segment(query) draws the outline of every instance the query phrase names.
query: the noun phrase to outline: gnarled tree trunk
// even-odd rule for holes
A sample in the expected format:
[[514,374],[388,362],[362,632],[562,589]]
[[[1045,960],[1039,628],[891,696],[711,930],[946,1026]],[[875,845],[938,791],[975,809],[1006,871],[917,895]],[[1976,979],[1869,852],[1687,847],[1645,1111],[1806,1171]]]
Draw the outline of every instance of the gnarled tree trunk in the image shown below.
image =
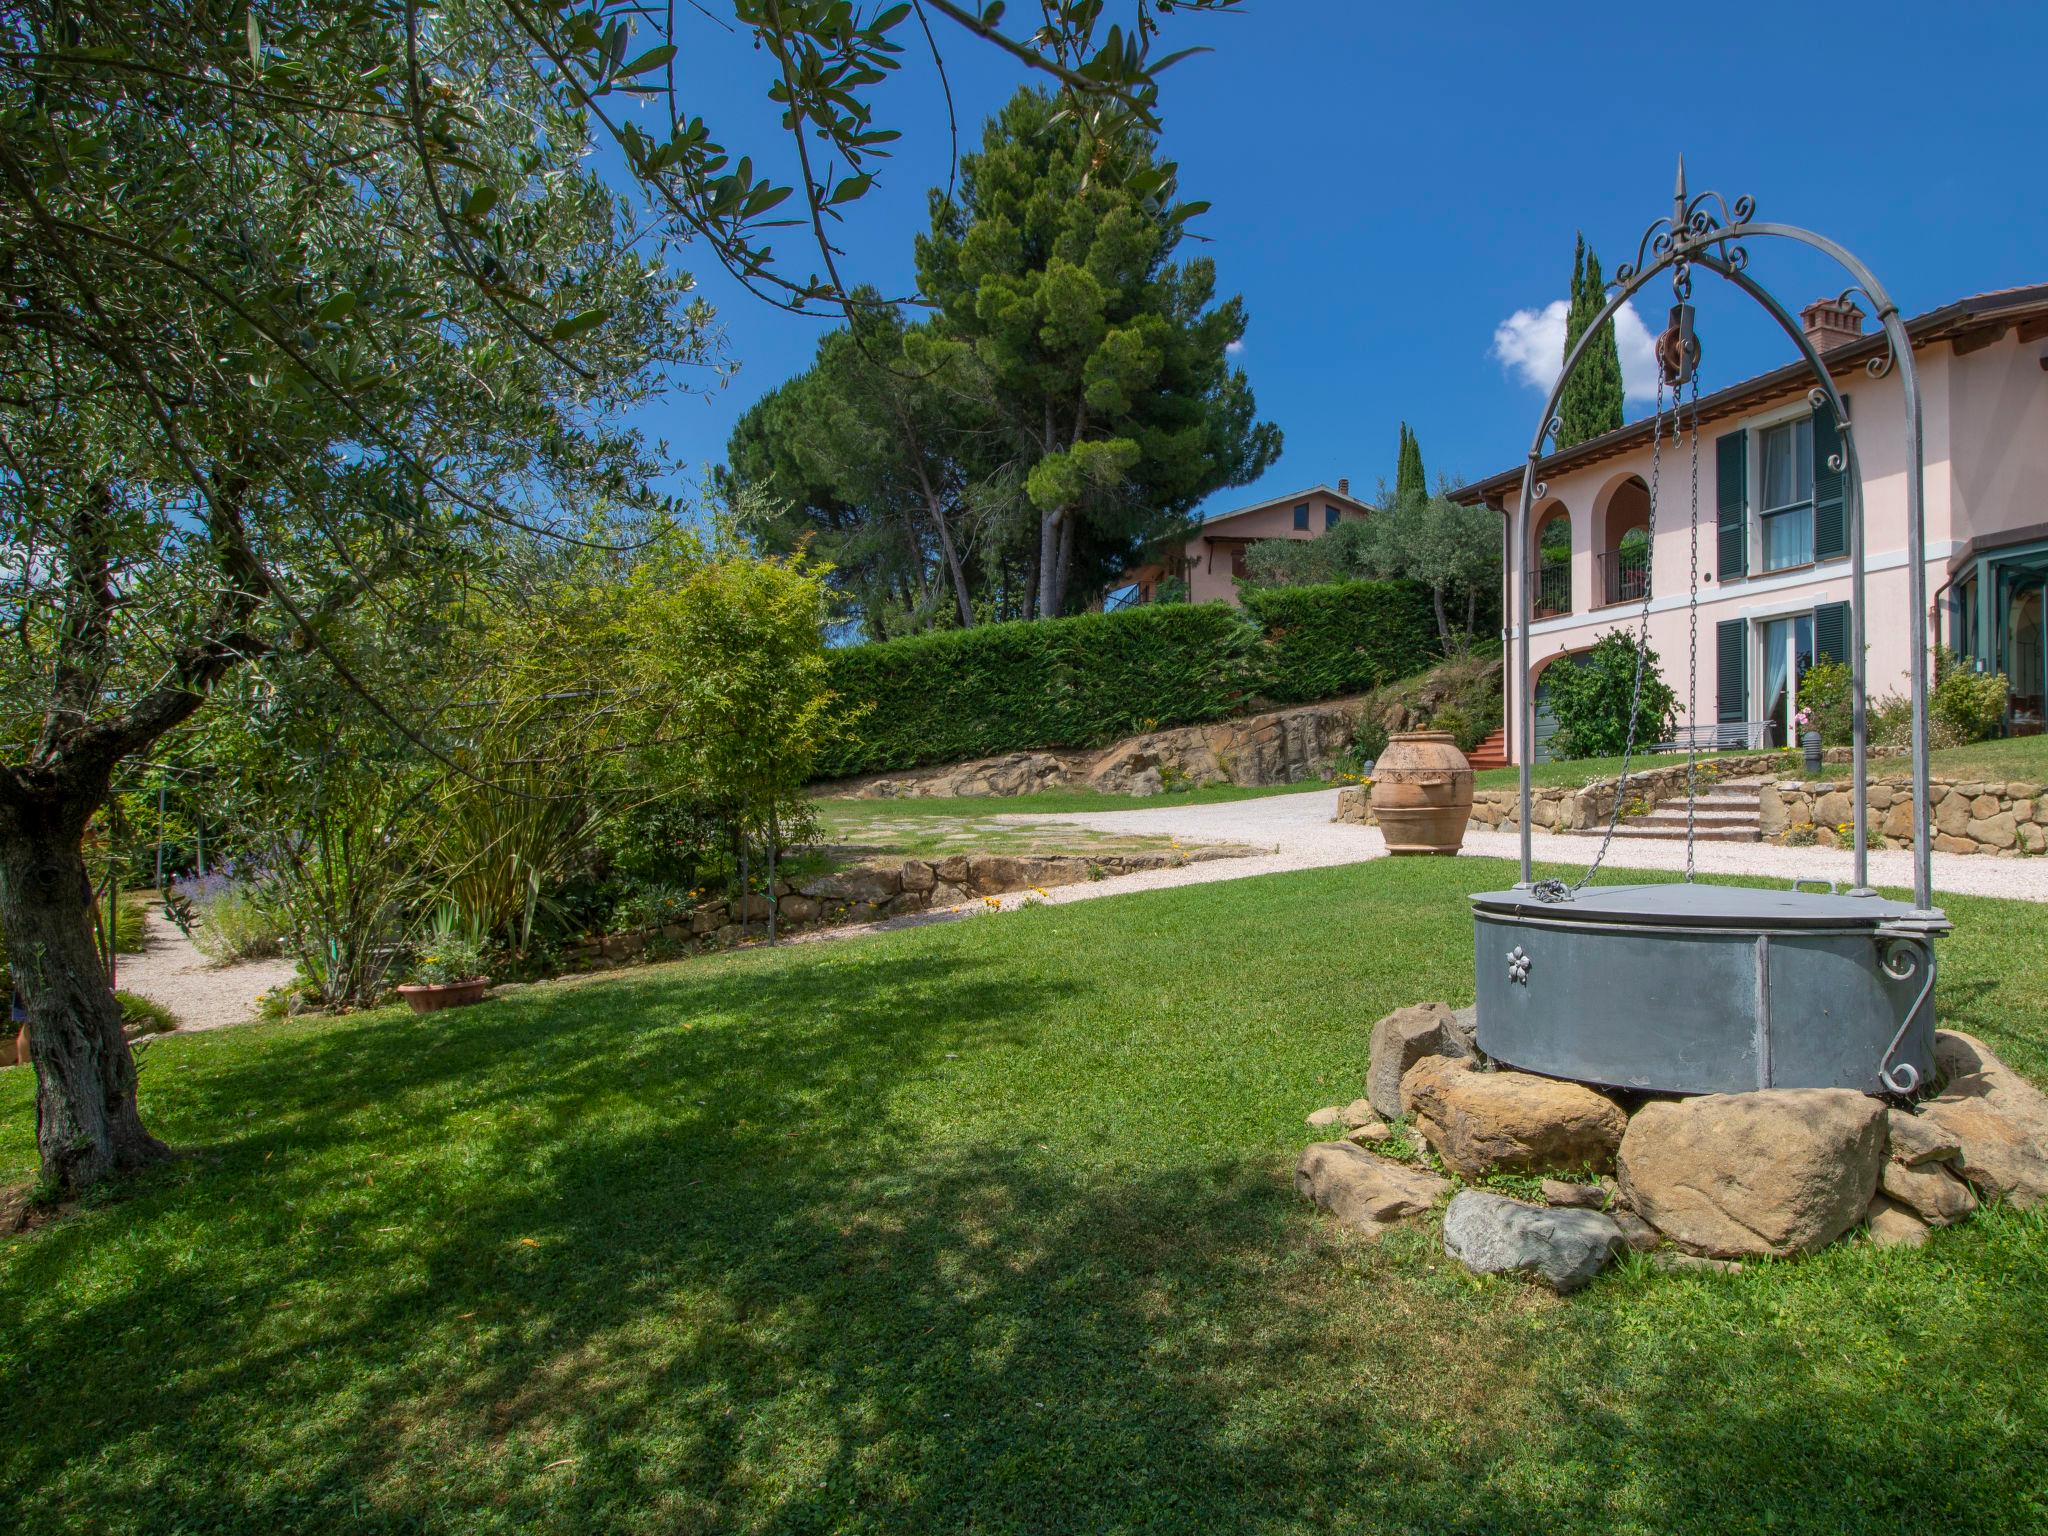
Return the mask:
[[0,921],[4,921],[10,970],[26,1007],[30,1054],[37,1076],[37,1135],[44,1180],[57,1194],[73,1194],[110,1175],[131,1171],[168,1157],[168,1149],[145,1129],[138,1108],[136,1066],[93,934],[90,887],[81,850],[88,808],[32,802],[0,817]]

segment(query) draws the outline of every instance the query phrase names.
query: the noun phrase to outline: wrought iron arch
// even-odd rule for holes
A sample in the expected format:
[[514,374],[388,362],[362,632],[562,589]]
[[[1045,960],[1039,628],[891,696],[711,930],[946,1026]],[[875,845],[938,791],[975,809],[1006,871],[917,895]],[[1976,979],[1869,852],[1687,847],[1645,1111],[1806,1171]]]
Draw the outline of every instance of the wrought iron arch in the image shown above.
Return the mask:
[[1921,399],[1911,342],[1896,305],[1874,274],[1860,259],[1832,239],[1798,226],[1755,220],[1755,199],[1743,194],[1731,205],[1715,190],[1688,196],[1681,156],[1671,213],[1652,221],[1641,237],[1635,261],[1615,270],[1611,297],[1571,350],[1546,403],[1527,457],[1510,546],[1519,551],[1514,614],[1520,756],[1520,885],[1533,887],[1531,752],[1535,714],[1530,675],[1531,589],[1537,562],[1530,543],[1532,510],[1548,496],[1548,485],[1537,478],[1546,443],[1561,427],[1557,414],[1562,393],[1600,329],[1656,276],[1671,271],[1679,295],[1688,294],[1694,267],[1714,273],[1758,303],[1791,338],[1816,379],[1810,398],[1833,407],[1842,449],[1833,466],[1844,474],[1851,567],[1852,778],[1855,892],[1868,893],[1865,549],[1862,475],[1852,420],[1831,375],[1802,329],[1780,302],[1748,273],[1748,239],[1784,239],[1804,245],[1834,260],[1853,280],[1841,297],[1859,293],[1871,302],[1888,347],[1863,365],[1872,378],[1899,372],[1908,436],[1906,483],[1909,603],[1913,616],[1910,651],[1914,906],[1922,912],[1932,911],[1930,831],[1926,798],[1928,767],[1924,455]]

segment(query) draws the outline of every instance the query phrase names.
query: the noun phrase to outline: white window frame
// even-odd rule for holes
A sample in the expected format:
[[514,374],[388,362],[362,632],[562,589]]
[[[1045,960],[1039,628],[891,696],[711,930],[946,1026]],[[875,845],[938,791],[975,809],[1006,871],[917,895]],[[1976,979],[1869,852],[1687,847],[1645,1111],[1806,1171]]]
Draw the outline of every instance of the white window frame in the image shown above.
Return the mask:
[[1814,497],[1779,508],[1763,507],[1764,435],[1771,430],[1813,415],[1811,403],[1796,402],[1750,419],[1744,426],[1748,436],[1747,505],[1749,568],[1744,574],[1748,577],[1773,576],[1806,570],[1818,563],[1811,550],[1814,532],[1809,521],[1809,557],[1804,561],[1782,566],[1765,566],[1765,518],[1805,507],[1811,516],[1816,504]]

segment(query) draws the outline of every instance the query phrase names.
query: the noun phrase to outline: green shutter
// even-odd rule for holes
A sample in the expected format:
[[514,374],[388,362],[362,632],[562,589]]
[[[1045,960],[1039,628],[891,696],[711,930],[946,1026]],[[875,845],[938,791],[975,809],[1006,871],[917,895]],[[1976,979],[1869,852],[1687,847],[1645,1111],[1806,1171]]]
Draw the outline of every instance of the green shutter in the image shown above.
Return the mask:
[[1739,619],[1719,622],[1716,632],[1718,721],[1723,722],[1739,722],[1748,720],[1748,642],[1746,621]]
[[1846,602],[1819,606],[1814,616],[1815,661],[1831,660],[1844,664],[1851,662],[1850,625],[1850,606]]
[[1717,467],[1718,560],[1721,581],[1743,578],[1747,573],[1746,542],[1748,513],[1747,492],[1747,430],[1738,430],[1719,438],[1716,445]]
[[[1824,401],[1814,409],[1812,431],[1815,559],[1820,562],[1848,556],[1848,538],[1846,492],[1848,481],[1846,459],[1832,405]],[[1842,469],[1832,468],[1828,460],[1841,453],[1845,459]],[[1849,404],[1849,396],[1843,396],[1845,409]]]

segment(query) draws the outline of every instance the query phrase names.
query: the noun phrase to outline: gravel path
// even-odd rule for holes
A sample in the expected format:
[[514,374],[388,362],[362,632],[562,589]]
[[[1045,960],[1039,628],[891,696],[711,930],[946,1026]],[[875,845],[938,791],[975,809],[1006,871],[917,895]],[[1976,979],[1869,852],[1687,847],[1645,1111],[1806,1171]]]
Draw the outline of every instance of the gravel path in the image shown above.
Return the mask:
[[[1018,817],[1076,824],[1110,832],[1176,836],[1185,842],[1239,842],[1273,850],[1266,854],[1136,874],[1050,890],[1048,899],[1057,903],[1138,891],[1359,862],[1388,856],[1378,829],[1332,821],[1338,793],[1332,789],[1204,805]],[[1852,853],[1816,847],[1796,849],[1764,844],[1700,843],[1694,867],[1702,873],[1744,874],[1773,879],[1816,878],[1850,882]],[[2014,860],[1935,853],[1932,878],[1938,891],[2048,902],[2048,859]],[[1617,839],[1603,871],[1683,869],[1684,844]],[[1586,865],[1598,849],[1598,837],[1537,831],[1533,845],[1539,862]],[[1911,886],[1910,854],[1901,850],[1872,850],[1871,877],[1878,886]],[[1515,833],[1468,831],[1462,854],[1511,859],[1519,856],[1519,839]],[[1024,898],[1003,898],[1008,906]]]
[[117,986],[166,1006],[179,1021],[179,1032],[198,1032],[247,1022],[257,1016],[257,998],[292,979],[295,967],[289,959],[253,961],[216,968],[179,929],[153,907],[146,911],[145,952],[118,957]]

